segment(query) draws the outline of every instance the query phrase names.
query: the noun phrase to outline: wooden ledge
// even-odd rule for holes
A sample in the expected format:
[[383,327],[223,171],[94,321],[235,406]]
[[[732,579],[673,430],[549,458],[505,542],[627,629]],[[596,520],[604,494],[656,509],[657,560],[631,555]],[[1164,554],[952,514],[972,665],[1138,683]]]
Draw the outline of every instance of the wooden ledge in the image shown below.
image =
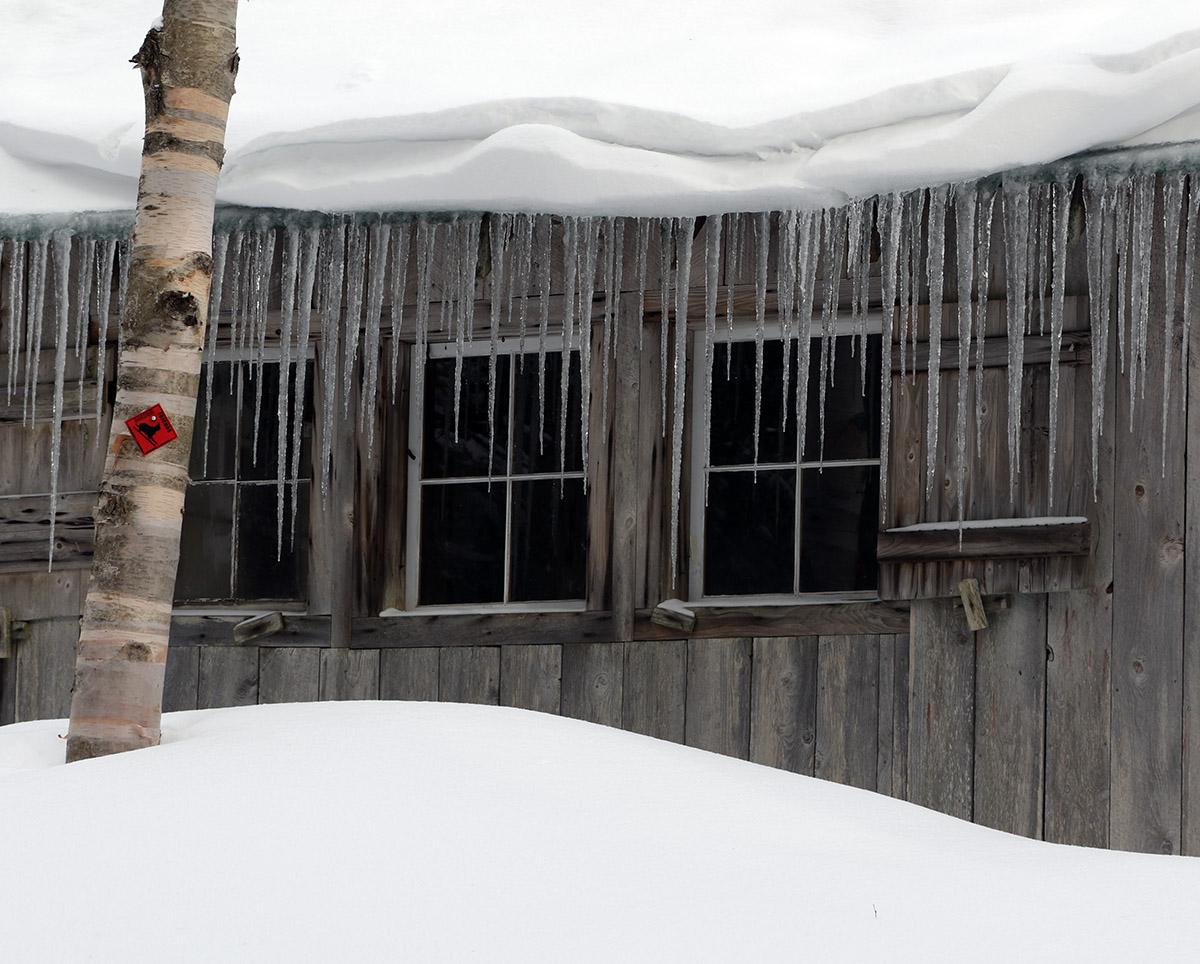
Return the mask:
[[1089,521],[1068,520],[1025,525],[1013,524],[1013,520],[996,520],[992,522],[975,522],[965,525],[960,532],[957,526],[945,528],[911,528],[888,531],[878,534],[877,557],[880,562],[920,562],[977,559],[1023,558],[1057,556],[1087,556],[1091,549]]

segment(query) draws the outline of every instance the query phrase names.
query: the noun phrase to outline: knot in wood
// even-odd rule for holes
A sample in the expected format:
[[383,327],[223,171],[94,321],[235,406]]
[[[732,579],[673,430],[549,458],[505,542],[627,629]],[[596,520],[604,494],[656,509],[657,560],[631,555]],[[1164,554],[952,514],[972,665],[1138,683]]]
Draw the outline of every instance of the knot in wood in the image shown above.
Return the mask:
[[199,324],[199,316],[197,299],[191,293],[177,290],[171,290],[160,293],[156,302],[159,310],[173,321],[188,327],[193,327]]

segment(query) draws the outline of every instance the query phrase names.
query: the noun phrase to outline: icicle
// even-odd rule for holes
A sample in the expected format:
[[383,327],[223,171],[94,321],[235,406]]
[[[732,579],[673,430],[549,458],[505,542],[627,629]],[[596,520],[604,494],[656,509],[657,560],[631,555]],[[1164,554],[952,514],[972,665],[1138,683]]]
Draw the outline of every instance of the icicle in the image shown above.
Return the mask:
[[359,360],[359,348],[367,269],[368,245],[368,233],[366,227],[353,221],[349,227],[346,254],[346,304],[342,327],[344,334],[344,354],[342,360],[342,410],[344,414],[350,412],[350,400],[355,371]]
[[1048,510],[1052,516],[1056,510],[1054,478],[1057,450],[1058,428],[1059,386],[1060,381],[1059,364],[1063,332],[1066,270],[1066,254],[1070,211],[1073,186],[1071,182],[1057,182],[1052,187],[1053,211],[1051,295],[1051,338],[1048,465],[1049,471],[1048,489],[1049,493]]
[[789,391],[793,350],[795,295],[797,256],[796,251],[798,222],[797,211],[789,210],[781,214],[779,222],[779,238],[777,248],[777,311],[779,319],[783,359],[780,425],[781,434],[787,430]]
[[[568,404],[569,398],[570,349],[575,336],[574,323],[577,271],[579,252],[579,220],[573,217],[564,217],[563,222],[564,289],[563,343],[560,386],[559,452],[560,460],[560,473],[565,473]],[[582,389],[586,392],[588,387],[584,385]]]
[[346,250],[346,225],[340,222],[327,230],[326,237],[321,246],[323,261],[319,305],[322,329],[321,351],[323,375],[322,406],[321,485],[322,504],[327,505],[332,464],[332,444],[336,421],[339,348],[339,335]]
[[210,292],[206,349],[202,364],[205,372],[205,387],[204,430],[202,440],[202,475],[207,477],[207,460],[211,410],[215,376],[215,358],[218,336],[223,281],[229,237],[227,234],[218,234],[213,237],[213,271]]
[[804,448],[807,436],[807,410],[811,355],[813,312],[821,248],[821,215],[812,211],[801,211],[799,215],[797,250],[798,321],[796,399],[796,424],[800,457],[804,457]]
[[489,304],[490,319],[489,332],[488,424],[489,428],[488,461],[488,471],[489,485],[491,480],[495,437],[495,411],[498,344],[504,293],[506,282],[505,263],[508,246],[508,237],[511,227],[511,215],[493,214],[489,220],[489,248],[491,256],[491,280]]
[[94,435],[100,445],[100,431],[103,415],[103,405],[107,366],[107,344],[111,299],[117,242],[113,240],[106,240],[100,245],[98,267],[95,277],[97,300],[98,334],[98,346],[96,368],[97,374],[95,428]]
[[23,334],[24,320],[23,299],[26,281],[26,243],[13,239],[9,285],[9,335],[8,358],[7,401],[11,404],[13,392],[18,380],[20,349]]
[[300,470],[300,453],[302,444],[306,395],[306,381],[310,343],[313,296],[319,260],[321,232],[319,228],[310,228],[305,230],[301,238],[299,285],[296,301],[299,309],[299,327],[296,340],[296,369],[291,422],[291,459],[292,499],[291,537],[294,543],[298,505],[297,500]]
[[469,218],[456,223],[454,233],[458,236],[451,239],[451,248],[455,254],[456,275],[451,276],[454,280],[452,310],[456,342],[454,439],[457,444],[459,438],[462,390],[462,376],[466,341],[473,341],[474,309],[474,293],[481,223],[480,218]]
[[118,328],[118,362],[124,346],[125,328],[124,321],[130,274],[130,268],[132,252],[132,240],[123,238],[119,243],[118,278],[118,316],[120,320]]
[[755,351],[755,397],[753,439],[754,465],[759,463],[759,453],[764,353],[766,294],[769,259],[770,229],[770,215],[766,211],[755,215],[756,261]]
[[[718,290],[720,275],[723,218],[711,216],[708,221],[708,231],[706,237],[705,264],[706,269],[703,406],[703,467],[706,471],[711,465],[711,423],[714,352]],[[709,473],[704,471],[704,505],[708,505],[708,487]]]
[[23,414],[23,425],[35,414],[37,374],[39,365],[45,295],[45,278],[48,256],[48,240],[43,239],[32,242],[32,255],[29,282],[30,299],[27,306],[26,345],[26,363]]
[[580,285],[581,307],[579,319],[580,327],[581,383],[581,431],[584,492],[588,489],[590,466],[590,406],[592,377],[591,373],[592,357],[591,339],[592,305],[594,295],[598,249],[599,218],[587,218],[582,220],[584,233],[583,240]]
[[[899,236],[897,252],[898,262],[897,312],[899,325],[898,338],[899,371],[900,379],[899,386],[901,397],[905,392],[905,377],[907,373],[907,351],[906,346],[910,320],[910,275],[913,262],[911,252],[914,242],[909,209],[913,202],[911,196],[899,195],[893,215],[899,223]],[[915,243],[920,243],[918,234]]]
[[1155,182],[1154,175],[1133,178],[1132,233],[1130,241],[1133,274],[1130,278],[1131,394],[1130,419],[1133,428],[1134,394],[1144,399],[1148,328],[1151,255],[1151,243],[1153,234]]
[[1108,204],[1111,211],[1117,273],[1116,307],[1115,318],[1117,330],[1117,348],[1121,374],[1126,372],[1127,353],[1126,344],[1131,342],[1127,328],[1129,313],[1129,226],[1131,203],[1131,182],[1126,178],[1120,178],[1111,184],[1108,193]]
[[681,217],[678,222],[676,245],[677,259],[673,388],[671,510],[671,557],[670,562],[671,586],[674,590],[677,576],[680,523],[680,497],[683,454],[683,431],[686,412],[686,363],[688,302],[690,291],[690,273],[695,217]]
[[531,215],[520,215],[517,220],[517,251],[515,256],[513,289],[520,283],[521,288],[518,307],[519,349],[523,363],[527,333],[527,323],[532,263],[532,253],[535,218]]
[[1166,462],[1168,414],[1171,389],[1171,375],[1177,294],[1176,290],[1180,233],[1180,222],[1184,201],[1184,174],[1163,177],[1163,204],[1164,210],[1162,259],[1165,266],[1164,290],[1165,312],[1165,332],[1162,369],[1163,399],[1162,410],[1162,471],[1165,478]]
[[[740,271],[739,254],[740,256],[739,235],[742,225],[742,220],[739,214],[728,214],[729,225],[725,233],[727,241],[726,248],[728,254],[727,279],[726,318],[730,346],[732,343],[734,328],[734,314],[735,286]],[[726,381],[731,377],[732,349],[726,352]]]
[[1027,308],[1026,301],[1030,248],[1029,185],[1005,182],[1003,203],[1007,272],[1008,403],[1009,499],[1015,499],[1017,478],[1020,462],[1021,392],[1024,368],[1024,338]]
[[[262,238],[260,263],[254,275],[253,322],[255,361],[255,394],[253,436],[253,461],[257,461],[259,428],[261,416],[263,387],[263,368],[265,363],[267,326],[266,318],[276,239],[274,230],[268,230]],[[260,247],[256,241],[256,250]]]
[[1185,237],[1182,340],[1180,360],[1180,369],[1182,373],[1188,373],[1188,355],[1190,348],[1191,315],[1196,262],[1200,259],[1200,190],[1196,174],[1189,174],[1188,179],[1188,205]]
[[400,370],[400,348],[402,337],[404,306],[410,243],[410,224],[399,225],[391,234],[392,245],[390,322],[391,326],[391,383],[393,405],[398,401],[398,390],[401,379]]
[[1092,323],[1092,394],[1091,417],[1092,467],[1093,487],[1098,479],[1099,459],[1099,442],[1102,432],[1105,381],[1107,374],[1107,357],[1108,335],[1111,312],[1111,263],[1114,228],[1111,218],[1110,192],[1104,182],[1086,181],[1084,195],[1086,223],[1086,257],[1089,293],[1089,306]]
[[667,435],[667,393],[669,362],[670,286],[674,222],[672,218],[662,218],[659,223],[660,231],[660,293],[661,313],[660,336],[660,390],[661,432],[665,439]]
[[61,456],[65,371],[68,342],[71,250],[72,244],[70,230],[56,231],[53,237],[53,253],[55,272],[54,287],[57,326],[55,344],[55,366],[50,463],[50,490],[48,571],[53,568],[58,500],[58,487]]
[[[869,271],[870,243],[870,219],[865,210],[865,202],[861,199],[853,199],[847,209],[847,271],[851,281],[851,322],[854,330],[861,371],[860,388],[865,393],[867,360],[866,349],[867,320],[866,303],[866,278]],[[864,241],[867,250],[864,255]]]
[[89,320],[90,297],[95,259],[96,240],[88,239],[81,244],[82,254],[77,274],[75,304],[76,333],[75,354],[78,367],[77,414],[82,416],[84,397],[84,384],[87,367],[86,360]]
[[915,356],[919,308],[922,292],[923,250],[923,227],[925,215],[927,191],[919,190],[908,195],[906,207],[910,245],[908,249],[907,298],[908,309],[904,318],[904,334],[902,338],[902,352],[908,356],[908,368],[912,375],[915,384]]
[[902,196],[898,193],[879,197],[878,211],[879,231],[881,242],[880,262],[881,266],[882,312],[881,360],[880,491],[880,517],[885,523],[888,519],[888,490],[892,381],[892,347],[896,310],[898,260],[902,252],[901,237],[904,220]]
[[362,376],[359,405],[360,417],[365,419],[365,428],[368,442],[367,459],[373,461],[374,428],[379,395],[379,362],[382,315],[391,229],[386,223],[370,227],[370,257],[367,288],[367,304]]
[[617,301],[617,294],[614,290],[614,277],[616,270],[616,263],[620,257],[619,249],[614,245],[614,236],[616,229],[616,218],[606,217],[603,223],[603,231],[605,250],[603,266],[604,270],[604,300],[602,324],[602,401],[601,420],[602,436],[607,438],[610,359],[612,348],[614,307]]
[[845,264],[846,230],[846,209],[829,208],[824,210],[825,238],[825,282],[822,309],[822,329],[820,363],[819,402],[819,432],[818,457],[823,461],[827,389],[832,382],[833,374],[834,347],[841,281]]
[[610,366],[618,348],[620,299],[623,280],[625,218],[611,219],[605,230],[613,232],[605,235],[612,250],[607,263],[611,274],[605,279],[607,288],[605,314],[602,431],[607,438]]
[[276,470],[277,512],[277,561],[281,560],[282,554],[285,511],[285,484],[287,464],[289,432],[288,425],[291,358],[295,312],[295,295],[300,256],[300,233],[294,228],[288,228],[281,260],[281,315],[279,381],[279,393],[277,401],[277,455]]
[[523,244],[522,229],[523,220],[519,215],[506,215],[508,222],[507,242],[504,249],[505,296],[507,324],[511,328],[516,325],[518,332],[518,346],[517,363],[519,370],[523,371],[524,362],[525,322],[524,310],[518,323],[513,319],[519,288],[520,302],[523,309],[528,291],[528,268],[521,274],[521,249]]
[[927,498],[933,494],[937,462],[940,394],[942,307],[944,285],[945,231],[948,187],[942,186],[929,190],[927,273],[929,294],[928,312],[929,316],[929,362],[927,382],[927,396],[928,400],[925,444],[926,460],[926,479],[925,492]]
[[229,393],[233,391],[235,374],[239,367],[236,360],[240,357],[237,353],[240,347],[240,329],[244,319],[242,291],[242,263],[245,240],[243,232],[239,231],[231,235],[232,249],[228,257],[231,265],[230,292],[229,300],[231,313],[230,346],[235,354],[235,362],[230,369]]
[[635,288],[638,300],[638,347],[640,352],[644,345],[644,327],[645,301],[644,296],[646,285],[651,222],[649,218],[640,218],[637,222],[637,233],[635,259]]
[[[539,380],[539,454],[543,454],[543,441],[545,437],[545,411],[546,407],[545,386],[545,361],[549,319],[549,305],[551,282],[553,221],[549,216],[540,216],[541,230],[537,232],[539,253],[538,257],[539,269],[539,346],[538,350]],[[564,343],[562,356],[564,365],[569,358],[569,346]]]
[[[991,240],[996,191],[993,187],[980,187],[978,192],[975,264],[977,275],[976,289],[975,374],[975,424],[981,427],[983,420],[984,392],[984,349],[986,337],[987,312],[990,272]],[[981,458],[983,431],[979,429],[976,433],[976,459]]]
[[966,447],[970,375],[969,368],[972,325],[972,299],[975,211],[977,197],[974,185],[958,185],[954,192],[957,268],[958,352],[958,374],[955,431],[955,456],[956,498],[960,545],[962,538],[962,523],[965,517],[965,484],[967,472]]
[[417,223],[416,241],[417,273],[416,277],[417,287],[415,347],[416,355],[413,390],[418,406],[418,416],[424,410],[424,380],[427,357],[427,349],[431,300],[432,269],[437,238],[437,224],[422,218]]

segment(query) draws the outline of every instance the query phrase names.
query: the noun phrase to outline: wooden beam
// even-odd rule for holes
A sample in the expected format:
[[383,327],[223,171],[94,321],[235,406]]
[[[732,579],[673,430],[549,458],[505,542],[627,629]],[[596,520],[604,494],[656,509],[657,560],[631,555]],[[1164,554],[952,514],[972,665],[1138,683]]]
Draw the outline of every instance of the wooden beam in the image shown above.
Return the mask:
[[956,528],[882,532],[878,535],[877,555],[880,562],[925,561],[990,558],[1022,558],[1059,555],[1086,556],[1090,550],[1090,525],[1087,521],[1047,525],[979,527],[965,528],[961,532]]
[[[1082,365],[1091,363],[1091,333],[1085,332],[1064,332],[1059,359],[1060,364]],[[1024,338],[1024,366],[1047,365],[1052,357],[1050,336],[1031,335]],[[985,342],[982,363],[984,367],[1008,367],[1008,340],[1004,337],[988,337]],[[905,358],[905,369],[908,373],[929,371],[929,343],[922,342],[907,347]],[[957,340],[942,339],[940,371],[957,370],[959,344]],[[892,369],[894,373],[900,373],[902,345],[897,344],[892,347]],[[970,356],[972,369],[978,364],[977,349],[973,349]]]

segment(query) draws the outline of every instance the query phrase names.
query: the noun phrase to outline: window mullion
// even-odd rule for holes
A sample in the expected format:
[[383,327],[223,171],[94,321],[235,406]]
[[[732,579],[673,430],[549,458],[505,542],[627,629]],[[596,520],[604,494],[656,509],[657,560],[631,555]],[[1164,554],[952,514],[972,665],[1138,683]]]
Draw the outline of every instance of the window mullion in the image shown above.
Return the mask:
[[513,356],[508,356],[507,372],[508,392],[508,415],[506,465],[505,531],[503,601],[510,602],[511,592],[513,501],[515,497],[515,488],[513,481],[515,438],[515,385]]

